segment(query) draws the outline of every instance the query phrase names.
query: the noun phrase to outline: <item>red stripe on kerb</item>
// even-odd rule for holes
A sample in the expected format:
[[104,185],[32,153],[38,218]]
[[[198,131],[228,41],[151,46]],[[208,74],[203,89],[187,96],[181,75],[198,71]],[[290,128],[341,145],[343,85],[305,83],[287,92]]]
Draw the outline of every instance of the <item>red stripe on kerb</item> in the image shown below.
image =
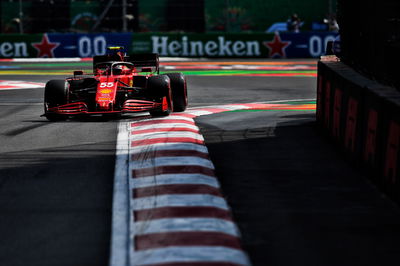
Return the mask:
[[182,113],[180,114],[174,114],[174,116],[180,116],[189,118],[193,118],[197,116],[192,114],[186,113]]
[[238,264],[226,262],[171,262],[173,263],[169,263],[151,264],[147,264],[144,266],[241,266],[241,264]]
[[241,250],[241,247],[238,238],[227,234],[216,232],[205,232],[179,232],[157,233],[147,234],[135,236],[135,250],[142,250],[159,248],[171,246],[220,246],[232,248],[236,249]]
[[186,207],[181,206],[177,207],[164,207],[156,208],[134,211],[134,215],[135,221],[140,221],[157,219],[170,218],[217,218],[232,221],[232,217],[228,211],[219,208],[213,207],[206,207],[200,206]]
[[143,130],[134,130],[130,133],[135,134],[142,134],[160,132],[183,132],[181,131],[188,132],[199,133],[199,130],[195,129],[180,127],[172,127],[171,125],[171,128],[155,128]]
[[169,137],[165,138],[145,139],[133,141],[131,143],[131,147],[139,146],[156,144],[163,143],[185,143],[202,144],[205,142],[204,141],[192,138],[186,137]]
[[136,126],[150,125],[161,124],[167,124],[184,123],[194,125],[194,121],[190,121],[182,119],[168,119],[164,120],[148,120],[144,121],[134,122],[131,123],[131,127],[133,128]]
[[9,89],[14,88],[20,88],[20,86],[10,85],[0,85],[0,89],[4,89],[11,88]]
[[132,177],[134,178],[138,178],[142,177],[159,175],[166,174],[203,174],[208,176],[215,177],[214,170],[209,168],[204,167],[195,165],[179,165],[177,166],[163,166],[146,168],[142,169],[138,169],[132,170]]
[[131,156],[132,160],[145,160],[149,158],[162,157],[189,157],[187,156],[193,157],[197,157],[205,159],[209,159],[209,155],[206,153],[201,152],[193,150],[155,150],[153,151],[134,154]]
[[222,196],[218,189],[214,187],[208,185],[200,184],[172,184],[168,185],[162,185],[139,188],[133,189],[133,198],[148,197],[161,195],[174,194],[205,194],[217,196],[222,198]]

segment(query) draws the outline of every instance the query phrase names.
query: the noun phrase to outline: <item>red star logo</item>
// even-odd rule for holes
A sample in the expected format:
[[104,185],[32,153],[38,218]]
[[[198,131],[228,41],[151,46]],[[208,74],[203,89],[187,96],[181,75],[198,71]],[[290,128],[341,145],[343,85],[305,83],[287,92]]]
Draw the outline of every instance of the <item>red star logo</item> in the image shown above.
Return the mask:
[[38,56],[36,57],[45,57],[52,58],[54,57],[53,50],[59,46],[61,44],[59,43],[53,43],[49,42],[49,40],[47,34],[43,34],[43,35],[42,39],[40,43],[32,43],[32,45],[38,52]]
[[275,55],[279,55],[282,57],[286,57],[285,48],[291,44],[291,42],[290,41],[286,42],[283,42],[280,37],[279,33],[275,33],[273,40],[270,42],[263,42],[263,43],[269,50],[269,57],[274,57]]

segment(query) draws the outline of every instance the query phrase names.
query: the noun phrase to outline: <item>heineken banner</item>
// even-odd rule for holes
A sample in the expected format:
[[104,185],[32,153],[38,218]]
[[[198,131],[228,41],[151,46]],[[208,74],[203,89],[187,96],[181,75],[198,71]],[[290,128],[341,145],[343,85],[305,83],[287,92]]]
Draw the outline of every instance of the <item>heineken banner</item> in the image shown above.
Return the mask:
[[128,53],[157,53],[161,56],[172,57],[227,57],[236,58],[243,57],[266,58],[301,58],[318,57],[324,54],[327,42],[335,39],[338,33],[322,32],[307,32],[303,33],[247,34],[219,34],[215,33],[209,34],[139,33],[112,33],[78,34],[47,33],[41,34],[4,34],[0,36],[0,58],[43,57],[47,58],[58,57],[89,57],[104,54],[107,46],[125,46]]
[[157,53],[162,56],[177,57],[250,57],[273,58],[300,58],[317,57],[323,55],[328,41],[333,41],[336,37],[337,33],[323,32],[309,32],[305,33],[246,34],[219,34],[215,33],[209,34],[154,34],[150,33],[134,34],[131,53]]
[[30,57],[38,57],[35,48],[34,44],[40,40],[42,34],[2,34],[0,37],[0,58],[9,58]]

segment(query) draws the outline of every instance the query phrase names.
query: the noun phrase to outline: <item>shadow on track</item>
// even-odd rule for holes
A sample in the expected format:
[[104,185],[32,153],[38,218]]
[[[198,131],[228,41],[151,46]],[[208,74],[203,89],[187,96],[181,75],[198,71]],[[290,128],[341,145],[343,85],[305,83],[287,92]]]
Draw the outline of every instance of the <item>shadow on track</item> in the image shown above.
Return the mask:
[[343,159],[341,154],[318,133],[314,124],[314,115],[305,114],[285,116],[294,121],[278,123],[274,129],[269,128],[259,129],[257,134],[246,134],[249,130],[226,131],[212,126],[206,122],[207,118],[199,119],[198,124],[205,139],[225,196],[233,210],[233,215],[242,233],[242,243],[254,265],[326,265],[398,265],[400,261],[400,247],[398,240],[400,236],[400,212],[398,206],[386,198],[363,176]]
[[112,193],[115,157],[114,150],[115,142],[111,142],[44,149],[14,152],[0,153],[0,236],[0,260],[2,265],[14,266],[19,265],[108,265],[109,248],[111,231],[111,215]]

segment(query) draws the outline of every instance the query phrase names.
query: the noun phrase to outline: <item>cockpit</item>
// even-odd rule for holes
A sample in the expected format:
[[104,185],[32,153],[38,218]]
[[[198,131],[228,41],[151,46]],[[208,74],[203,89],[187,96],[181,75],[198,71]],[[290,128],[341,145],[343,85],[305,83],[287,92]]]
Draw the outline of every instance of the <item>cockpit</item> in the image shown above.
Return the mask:
[[95,68],[94,74],[97,75],[128,75],[135,71],[135,68],[133,64],[129,62],[103,62],[96,65]]

